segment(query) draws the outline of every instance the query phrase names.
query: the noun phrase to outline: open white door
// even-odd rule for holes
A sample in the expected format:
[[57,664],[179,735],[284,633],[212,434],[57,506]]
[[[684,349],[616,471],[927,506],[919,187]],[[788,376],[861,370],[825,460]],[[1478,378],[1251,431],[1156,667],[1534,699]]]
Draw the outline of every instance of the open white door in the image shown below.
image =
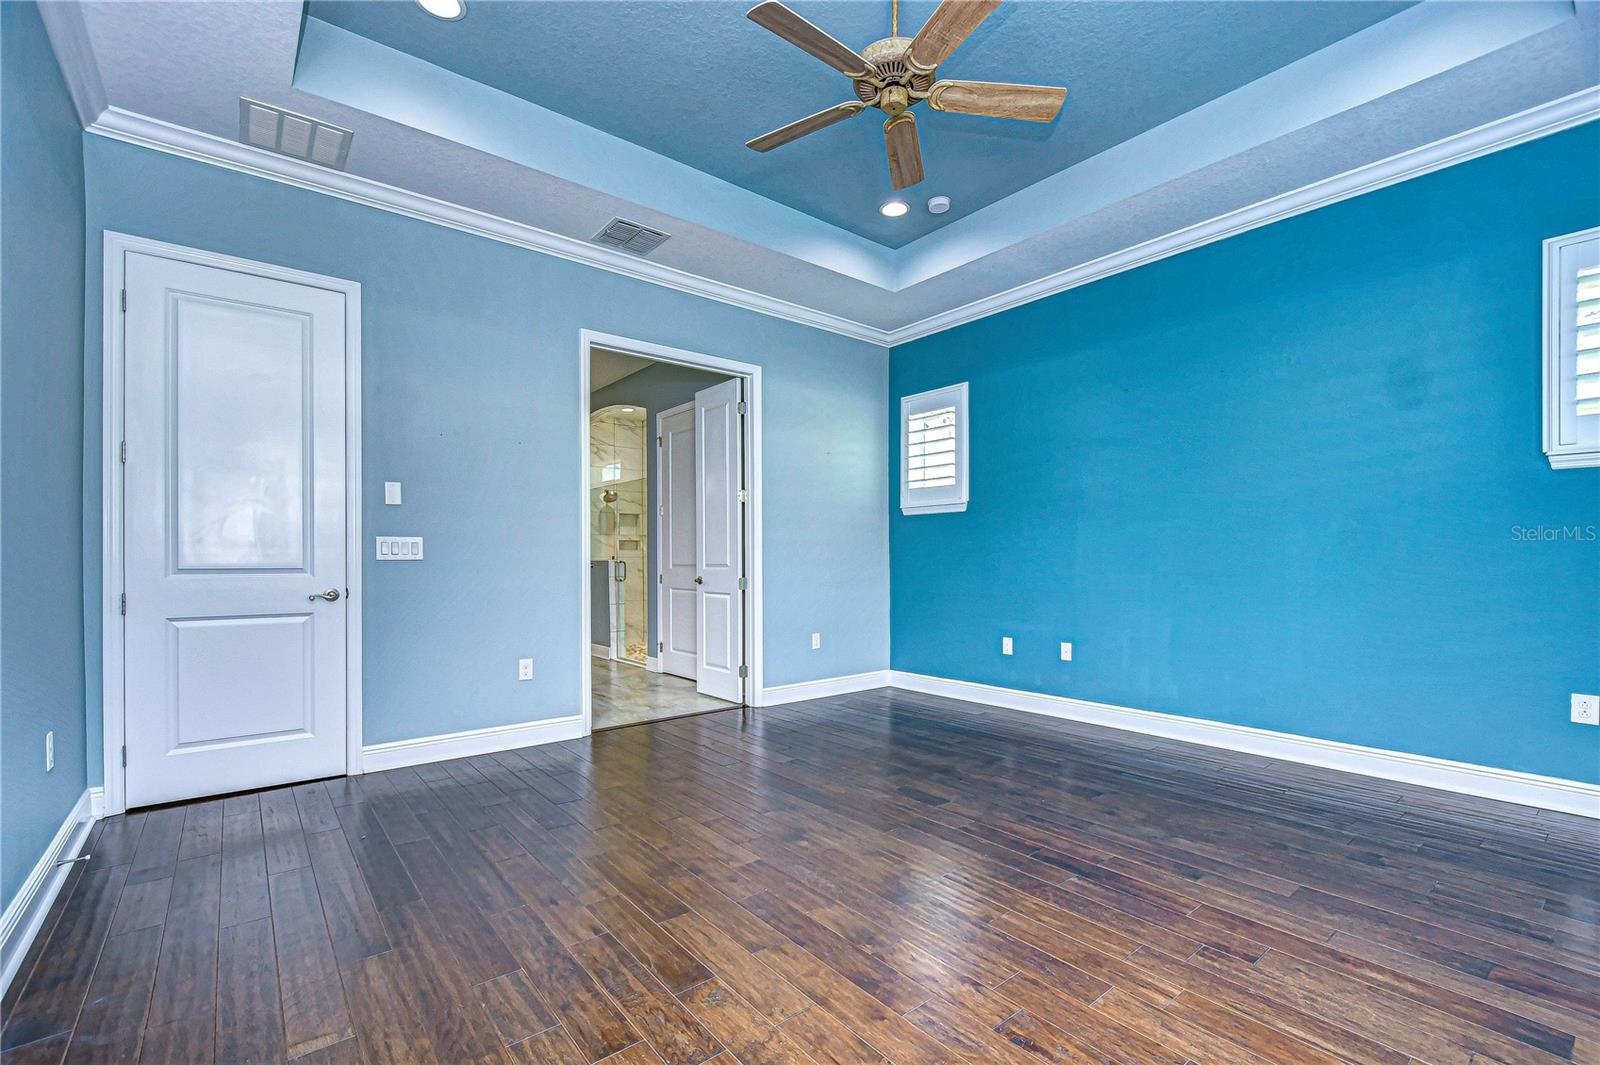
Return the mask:
[[658,503],[661,509],[660,536],[661,581],[659,623],[660,664],[663,672],[692,680],[697,678],[697,552],[695,490],[695,406],[690,402],[658,416],[658,467],[661,476]]
[[126,801],[132,807],[341,774],[346,770],[345,296],[340,292],[144,254],[126,256],[124,529]]
[[699,693],[733,702],[743,702],[743,524],[742,379],[732,379],[696,393],[694,404],[695,424],[694,449],[695,454],[697,623],[696,685]]

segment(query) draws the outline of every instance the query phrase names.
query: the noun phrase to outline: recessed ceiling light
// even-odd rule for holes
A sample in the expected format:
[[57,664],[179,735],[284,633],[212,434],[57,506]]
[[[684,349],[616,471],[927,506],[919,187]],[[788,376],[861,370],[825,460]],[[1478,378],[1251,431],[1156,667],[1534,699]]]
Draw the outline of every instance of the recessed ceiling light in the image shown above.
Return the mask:
[[880,206],[880,213],[887,217],[895,218],[903,216],[909,212],[909,206],[904,200],[892,199],[887,201]]
[[950,208],[951,202],[949,197],[944,195],[937,195],[930,198],[927,202],[927,208],[929,212],[936,215],[946,213]]
[[465,0],[416,0],[419,6],[430,15],[443,20],[453,21],[461,19],[465,13]]

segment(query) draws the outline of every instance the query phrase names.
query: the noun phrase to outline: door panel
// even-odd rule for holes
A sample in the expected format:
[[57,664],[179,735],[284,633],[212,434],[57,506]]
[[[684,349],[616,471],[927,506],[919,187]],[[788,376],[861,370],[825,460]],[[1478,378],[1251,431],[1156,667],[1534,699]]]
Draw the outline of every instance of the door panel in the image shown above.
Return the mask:
[[693,680],[697,675],[696,567],[695,459],[695,413],[692,403],[663,414],[659,420],[659,466],[662,478],[659,502],[661,509],[662,608],[660,618],[661,668],[667,673]]
[[743,678],[739,675],[743,650],[743,591],[740,587],[743,570],[743,504],[739,494],[743,485],[742,416],[739,411],[743,381],[734,379],[698,392],[695,399],[696,432],[695,449],[697,540],[698,611],[697,690],[707,695],[735,702],[744,700]]
[[[136,806],[334,775],[345,772],[345,299],[340,292],[137,253],[126,256],[124,546],[127,613],[124,626],[127,805]],[[312,597],[331,589],[340,593],[335,603]]]

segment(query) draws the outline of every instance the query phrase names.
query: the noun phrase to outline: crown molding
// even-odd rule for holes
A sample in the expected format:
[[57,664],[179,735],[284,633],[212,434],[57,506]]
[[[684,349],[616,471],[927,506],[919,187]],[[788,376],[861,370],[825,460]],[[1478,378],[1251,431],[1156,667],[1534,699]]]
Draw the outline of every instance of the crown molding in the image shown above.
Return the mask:
[[888,346],[887,331],[557,233],[355,175],[326,168],[115,107],[107,107],[86,128],[90,133],[327,195],[480,236],[745,309],[882,346]]
[[105,108],[86,128],[91,133],[411,217],[884,347],[904,344],[1278,221],[1590,122],[1600,117],[1600,87],[1594,87],[1322,180],[889,331],[629,255],[622,252],[344,172],[335,171],[114,107]]
[[1600,118],[1600,87],[1592,87],[1536,107],[1327,178],[1102,257],[888,331],[890,346],[903,344],[1275,222],[1557,132]]

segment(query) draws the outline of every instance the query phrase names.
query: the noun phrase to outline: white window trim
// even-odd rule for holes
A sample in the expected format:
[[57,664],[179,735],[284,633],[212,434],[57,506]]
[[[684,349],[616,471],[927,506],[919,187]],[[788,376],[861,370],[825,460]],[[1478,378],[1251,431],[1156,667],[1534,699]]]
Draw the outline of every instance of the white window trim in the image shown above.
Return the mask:
[[[968,458],[968,383],[962,383],[902,397],[898,432],[900,440],[900,505],[903,515],[915,515],[965,512],[969,499]],[[913,503],[909,483],[909,450],[907,429],[911,415],[919,412],[953,405],[956,409],[956,485],[942,490],[926,489],[921,491],[938,494],[930,496],[928,502]]]
[[1568,280],[1560,265],[1564,249],[1600,239],[1600,226],[1544,240],[1543,291],[1543,435],[1544,451],[1553,469],[1593,467],[1600,466],[1600,442],[1560,443],[1560,431],[1566,404],[1572,401],[1562,393],[1563,364],[1566,354],[1562,349],[1563,324],[1561,320],[1562,292]]

